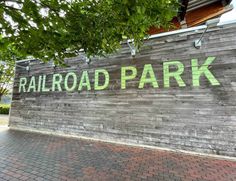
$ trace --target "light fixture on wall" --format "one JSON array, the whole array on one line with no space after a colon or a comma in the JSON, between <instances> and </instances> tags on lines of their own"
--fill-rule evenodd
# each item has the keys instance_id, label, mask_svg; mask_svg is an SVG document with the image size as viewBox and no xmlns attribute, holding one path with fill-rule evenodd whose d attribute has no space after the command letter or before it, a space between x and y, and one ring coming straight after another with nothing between
<instances>
[{"instance_id":1,"label":"light fixture on wall","mask_svg":"<svg viewBox=\"0 0 236 181\"><path fill-rule=\"evenodd\" d=\"M29 71L30 69L30 67L28 66L25 67L25 66L18 65L16 62L15 66L26 70ZM0 61L0 65L5 65L3 66L7 65L7 63L3 61ZM13 65L13 64L12 63L12 65Z\"/></svg>"},{"instance_id":2,"label":"light fixture on wall","mask_svg":"<svg viewBox=\"0 0 236 181\"><path fill-rule=\"evenodd\" d=\"M28 66L25 67L26 71L30 72L28 71L30 71L30 67Z\"/></svg>"},{"instance_id":3,"label":"light fixture on wall","mask_svg":"<svg viewBox=\"0 0 236 181\"><path fill-rule=\"evenodd\" d=\"M130 49L132 57L135 57L136 53L136 49L137 50L135 46L133 41L131 40L127 40L127 43Z\"/></svg>"},{"instance_id":4,"label":"light fixture on wall","mask_svg":"<svg viewBox=\"0 0 236 181\"><path fill-rule=\"evenodd\" d=\"M30 66L25 66L27 67L19 65L16 63L16 67L18 67L24 69L29 72L30 70Z\"/></svg>"},{"instance_id":5,"label":"light fixture on wall","mask_svg":"<svg viewBox=\"0 0 236 181\"><path fill-rule=\"evenodd\" d=\"M57 65L53 62L55 61L52 61L52 65L53 69L56 69Z\"/></svg>"},{"instance_id":6,"label":"light fixture on wall","mask_svg":"<svg viewBox=\"0 0 236 181\"><path fill-rule=\"evenodd\" d=\"M86 54L82 54L82 59L86 64L90 64L91 60L91 58L89 58Z\"/></svg>"},{"instance_id":7,"label":"light fixture on wall","mask_svg":"<svg viewBox=\"0 0 236 181\"><path fill-rule=\"evenodd\" d=\"M195 40L194 43L194 47L198 49L201 48L202 44L202 40L204 36L204 35L208 29L209 28L217 26L218 22L219 24L220 18L216 18L214 19L213 19L206 21L206 27L204 31L201 35L200 39Z\"/></svg>"},{"instance_id":8,"label":"light fixture on wall","mask_svg":"<svg viewBox=\"0 0 236 181\"><path fill-rule=\"evenodd\" d=\"M85 57L85 61L88 65L89 63L90 65L91 59L86 56Z\"/></svg>"}]
</instances>

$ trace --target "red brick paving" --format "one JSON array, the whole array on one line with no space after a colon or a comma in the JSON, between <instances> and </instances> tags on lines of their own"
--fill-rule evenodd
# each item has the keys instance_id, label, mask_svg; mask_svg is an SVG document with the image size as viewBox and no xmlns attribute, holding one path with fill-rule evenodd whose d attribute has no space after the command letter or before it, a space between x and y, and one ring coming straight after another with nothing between
<instances>
[{"instance_id":1,"label":"red brick paving","mask_svg":"<svg viewBox=\"0 0 236 181\"><path fill-rule=\"evenodd\" d=\"M49 181L73 181L77 180L86 181L140 181L144 180L163 181L232 181L236 180L236 162L232 161L179 153L174 152L127 146L87 140L67 138L10 130L0 132L0 181L28 180Z\"/></svg>"}]
</instances>

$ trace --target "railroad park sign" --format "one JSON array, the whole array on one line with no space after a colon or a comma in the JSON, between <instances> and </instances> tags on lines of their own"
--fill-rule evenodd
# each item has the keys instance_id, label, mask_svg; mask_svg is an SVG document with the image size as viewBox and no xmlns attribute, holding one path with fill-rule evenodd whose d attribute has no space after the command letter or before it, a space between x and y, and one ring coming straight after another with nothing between
<instances>
[{"instance_id":1,"label":"railroad park sign","mask_svg":"<svg viewBox=\"0 0 236 181\"><path fill-rule=\"evenodd\" d=\"M35 60L18 62L14 82L12 104L10 114L10 129L17 129L69 135L98 139L102 140L156 146L165 148L178 149L231 156L236 156L236 66L236 36L235 25L221 28L209 28L205 34L200 50L194 47L194 42L201 36L201 32L191 31L145 40L143 47L135 57L131 56L129 48L125 43L117 53L102 58L94 57L89 64L85 62L83 55L65 60L67 67L55 67L50 63L45 63ZM30 67L28 70L21 67Z\"/></svg>"},{"instance_id":2,"label":"railroad park sign","mask_svg":"<svg viewBox=\"0 0 236 181\"><path fill-rule=\"evenodd\" d=\"M104 90L109 86L109 82L110 78L109 73L106 69L95 69L94 74L94 84L92 88L91 84L91 80L90 82L88 71L83 71L80 80L75 72L69 72L64 76L59 73L53 74L52 82L50 87L46 87L47 75L32 76L31 78L23 77L20 78L19 92L41 92L58 91L62 91L64 90L69 92L86 90L90 91L93 87L94 90ZM213 86L220 85L219 81L215 77L209 69L210 65L215 59L215 57L208 57L202 65L199 65L197 59L191 59L191 65L192 75L188 75L192 77L192 86L196 87L200 86L200 76L205 76L209 82ZM184 71L184 65L179 61L173 61L163 62L163 79L164 84L163 87L166 88L170 87L170 79L173 78L177 83L179 87L185 87L186 85L184 81L181 77ZM142 74L138 84L138 88L140 89L144 88L145 84L150 84L154 88L159 88L156 75L154 70L151 64L145 64L143 68ZM126 66L121 68L121 89L126 89L126 86L129 80L135 79L137 76L137 69L133 66ZM177 69L174 71L170 71L170 66L174 66ZM103 81L102 85L99 80L102 76ZM79 84L77 83L79 79Z\"/></svg>"}]
</instances>

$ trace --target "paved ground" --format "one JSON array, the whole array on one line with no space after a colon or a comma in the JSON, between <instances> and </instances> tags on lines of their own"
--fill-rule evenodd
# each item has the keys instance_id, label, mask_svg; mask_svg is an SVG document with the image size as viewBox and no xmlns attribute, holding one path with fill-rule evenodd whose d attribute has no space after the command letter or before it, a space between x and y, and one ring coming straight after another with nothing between
<instances>
[{"instance_id":1,"label":"paved ground","mask_svg":"<svg viewBox=\"0 0 236 181\"><path fill-rule=\"evenodd\" d=\"M190 180L195 181L219 181L223 180L227 181L236 180L236 162L216 159L189 155L164 151L139 148L92 141L66 138L37 134L28 133L17 131L11 131L2 129L0 132L0 181L29 180L44 180L48 181L53 180L58 181L63 180L100 181L113 181L118 180L122 181L129 180L149 180L160 181L164 180L171 181L186 181Z\"/></svg>"},{"instance_id":2,"label":"paved ground","mask_svg":"<svg viewBox=\"0 0 236 181\"><path fill-rule=\"evenodd\" d=\"M0 126L3 125L7 125L8 124L9 116L9 115L0 114Z\"/></svg>"}]
</instances>

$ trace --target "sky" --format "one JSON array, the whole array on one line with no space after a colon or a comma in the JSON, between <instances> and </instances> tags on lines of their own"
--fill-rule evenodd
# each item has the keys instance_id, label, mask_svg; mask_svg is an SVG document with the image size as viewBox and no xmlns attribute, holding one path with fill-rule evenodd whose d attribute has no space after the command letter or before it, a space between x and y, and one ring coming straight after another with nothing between
<instances>
[{"instance_id":1,"label":"sky","mask_svg":"<svg viewBox=\"0 0 236 181\"><path fill-rule=\"evenodd\" d=\"M236 0L234 0L230 3L233 4L234 8L234 9L229 12L226 13L222 15L220 20L221 24L223 22L231 21L235 20L236 22Z\"/></svg>"}]
</instances>

